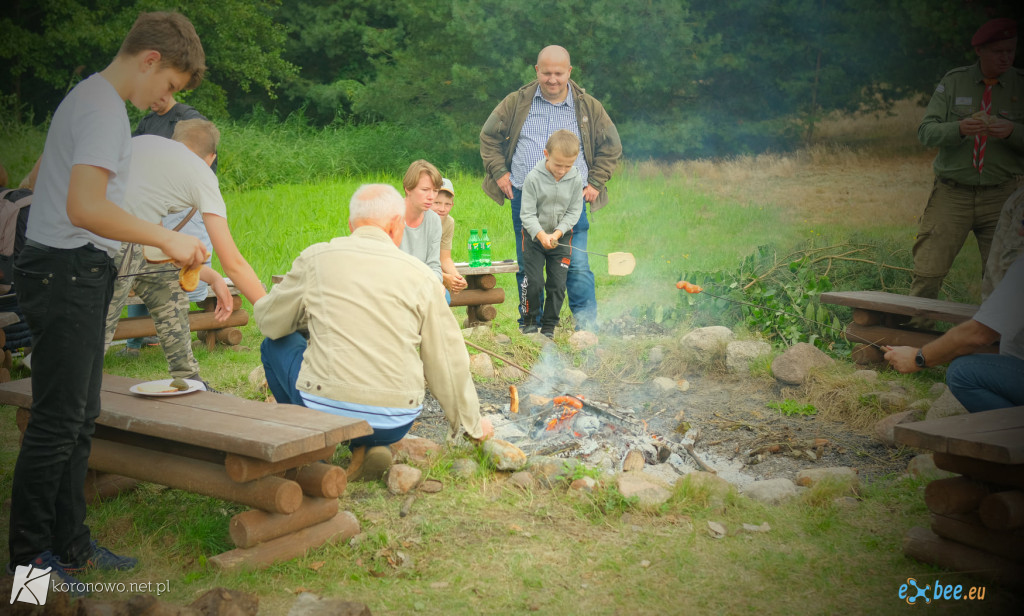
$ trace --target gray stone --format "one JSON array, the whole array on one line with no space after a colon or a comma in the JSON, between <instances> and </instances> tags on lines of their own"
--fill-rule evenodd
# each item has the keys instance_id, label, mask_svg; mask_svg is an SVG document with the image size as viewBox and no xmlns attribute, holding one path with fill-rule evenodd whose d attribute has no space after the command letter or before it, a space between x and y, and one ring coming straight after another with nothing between
<instances>
[{"instance_id":1,"label":"gray stone","mask_svg":"<svg viewBox=\"0 0 1024 616\"><path fill-rule=\"evenodd\" d=\"M587 476L574 480L569 487L570 493L592 493L597 487L598 483L594 478Z\"/></svg>"},{"instance_id":2,"label":"gray stone","mask_svg":"<svg viewBox=\"0 0 1024 616\"><path fill-rule=\"evenodd\" d=\"M651 477L658 481L670 486L674 486L683 476L671 465L667 463L662 464L648 465L643 468L641 472L646 475Z\"/></svg>"},{"instance_id":3,"label":"gray stone","mask_svg":"<svg viewBox=\"0 0 1024 616\"><path fill-rule=\"evenodd\" d=\"M690 488L694 488L701 492L707 490L710 507L720 507L724 505L726 497L733 489L732 485L726 480L716 474L703 471L694 471L685 475L684 481L688 484Z\"/></svg>"},{"instance_id":4,"label":"gray stone","mask_svg":"<svg viewBox=\"0 0 1024 616\"><path fill-rule=\"evenodd\" d=\"M519 369L509 365L505 365L498 369L498 374L501 378L514 381L522 378L526 375Z\"/></svg>"},{"instance_id":5,"label":"gray stone","mask_svg":"<svg viewBox=\"0 0 1024 616\"><path fill-rule=\"evenodd\" d=\"M778 504L796 495L797 493L797 488L793 482L786 478L774 478L754 482L745 488L743 494L752 499L767 504Z\"/></svg>"},{"instance_id":6,"label":"gray stone","mask_svg":"<svg viewBox=\"0 0 1024 616\"><path fill-rule=\"evenodd\" d=\"M936 397L940 396L947 390L947 386L942 382L933 383L929 390L929 395Z\"/></svg>"},{"instance_id":7,"label":"gray stone","mask_svg":"<svg viewBox=\"0 0 1024 616\"><path fill-rule=\"evenodd\" d=\"M932 452L916 455L908 464L907 471L912 477L928 481L955 476L955 474L938 468L935 464Z\"/></svg>"},{"instance_id":8,"label":"gray stone","mask_svg":"<svg viewBox=\"0 0 1024 616\"><path fill-rule=\"evenodd\" d=\"M236 616L254 616L258 613L259 599L257 595L233 589L218 587L207 591L188 606L198 614L222 614ZM163 610L166 604L154 604L147 608L142 605L133 606L136 609L129 609L127 613L138 614L151 614L155 616L159 614L176 614L180 612L172 609ZM155 599L151 594L145 598ZM87 610L86 613L93 613Z\"/></svg>"},{"instance_id":9,"label":"gray stone","mask_svg":"<svg viewBox=\"0 0 1024 616\"><path fill-rule=\"evenodd\" d=\"M388 472L387 481L387 487L390 493L395 494L406 494L418 485L422 477L422 470L405 464L394 464Z\"/></svg>"},{"instance_id":10,"label":"gray stone","mask_svg":"<svg viewBox=\"0 0 1024 616\"><path fill-rule=\"evenodd\" d=\"M577 387L589 378L587 374L580 370L576 369L569 369L562 371L561 378L563 382L572 387Z\"/></svg>"},{"instance_id":11,"label":"gray stone","mask_svg":"<svg viewBox=\"0 0 1024 616\"><path fill-rule=\"evenodd\" d=\"M652 508L657 507L666 502L671 497L671 492L665 487L657 483L651 478L641 473L635 472L625 472L618 475L616 479L617 490L626 498L636 497L640 506L644 508Z\"/></svg>"},{"instance_id":12,"label":"gray stone","mask_svg":"<svg viewBox=\"0 0 1024 616\"><path fill-rule=\"evenodd\" d=\"M663 362L665 354L664 348L659 345L651 348L648 353L648 363L652 365L657 365Z\"/></svg>"},{"instance_id":13,"label":"gray stone","mask_svg":"<svg viewBox=\"0 0 1024 616\"><path fill-rule=\"evenodd\" d=\"M371 612L367 605L358 602L329 598L322 598L307 592L303 592L296 599L288 612L288 616L371 616ZM212 614L221 612L202 612Z\"/></svg>"},{"instance_id":14,"label":"gray stone","mask_svg":"<svg viewBox=\"0 0 1024 616\"><path fill-rule=\"evenodd\" d=\"M261 364L250 372L247 379L249 384L253 387L259 389L264 389L268 387L264 366Z\"/></svg>"},{"instance_id":15,"label":"gray stone","mask_svg":"<svg viewBox=\"0 0 1024 616\"><path fill-rule=\"evenodd\" d=\"M745 373L749 371L751 362L762 356L771 352L771 346L767 343L760 341L732 341L727 344L726 351L726 366L728 371L738 373Z\"/></svg>"},{"instance_id":16,"label":"gray stone","mask_svg":"<svg viewBox=\"0 0 1024 616\"><path fill-rule=\"evenodd\" d=\"M904 410L907 404L907 397L904 393L893 391L878 391L863 394L862 398L865 402L877 405L878 408L887 413L892 413Z\"/></svg>"},{"instance_id":17,"label":"gray stone","mask_svg":"<svg viewBox=\"0 0 1024 616\"><path fill-rule=\"evenodd\" d=\"M592 332L584 330L580 330L573 333L569 338L569 344L572 349L577 351L592 347L597 345L599 341L598 336Z\"/></svg>"},{"instance_id":18,"label":"gray stone","mask_svg":"<svg viewBox=\"0 0 1024 616\"><path fill-rule=\"evenodd\" d=\"M520 470L526 466L527 458L523 451L514 445L506 441L494 438L485 440L482 448L484 452L498 470L508 470L515 471Z\"/></svg>"},{"instance_id":19,"label":"gray stone","mask_svg":"<svg viewBox=\"0 0 1024 616\"><path fill-rule=\"evenodd\" d=\"M717 353L723 350L729 341L734 339L734 334L729 328L722 326L709 326L711 327L698 328L688 332L681 340L682 347L705 353Z\"/></svg>"},{"instance_id":20,"label":"gray stone","mask_svg":"<svg viewBox=\"0 0 1024 616\"><path fill-rule=\"evenodd\" d=\"M530 471L542 484L550 486L569 479L574 475L576 468L581 462L575 458L560 458L548 456L531 456L528 460L528 467Z\"/></svg>"},{"instance_id":21,"label":"gray stone","mask_svg":"<svg viewBox=\"0 0 1024 616\"><path fill-rule=\"evenodd\" d=\"M526 471L518 471L509 476L509 482L513 485L524 490L530 491L536 489L538 486L538 482L530 472Z\"/></svg>"},{"instance_id":22,"label":"gray stone","mask_svg":"<svg viewBox=\"0 0 1024 616\"><path fill-rule=\"evenodd\" d=\"M407 435L406 437L390 446L394 460L401 462L413 462L422 464L426 464L440 455L441 446L432 440L411 435Z\"/></svg>"},{"instance_id":23,"label":"gray stone","mask_svg":"<svg viewBox=\"0 0 1024 616\"><path fill-rule=\"evenodd\" d=\"M849 482L851 487L856 487L859 483L856 470L849 467L827 467L823 468L805 469L798 472L795 483L799 486L810 487L821 481L828 479L833 479L845 482Z\"/></svg>"},{"instance_id":24,"label":"gray stone","mask_svg":"<svg viewBox=\"0 0 1024 616\"><path fill-rule=\"evenodd\" d=\"M926 416L926 420L937 419L950 416L966 414L968 412L963 406L955 397L949 389L945 388L939 398L934 401L928 411Z\"/></svg>"},{"instance_id":25,"label":"gray stone","mask_svg":"<svg viewBox=\"0 0 1024 616\"><path fill-rule=\"evenodd\" d=\"M494 340L496 344L507 345L512 341L508 335L501 333L495 335Z\"/></svg>"},{"instance_id":26,"label":"gray stone","mask_svg":"<svg viewBox=\"0 0 1024 616\"><path fill-rule=\"evenodd\" d=\"M854 372L852 377L871 382L876 382L879 376L877 371L865 369L861 369Z\"/></svg>"},{"instance_id":27,"label":"gray stone","mask_svg":"<svg viewBox=\"0 0 1024 616\"><path fill-rule=\"evenodd\" d=\"M918 411L908 410L887 416L874 424L874 434L882 443L889 447L897 446L894 439L894 429L896 425L913 422L919 420Z\"/></svg>"},{"instance_id":28,"label":"gray stone","mask_svg":"<svg viewBox=\"0 0 1024 616\"><path fill-rule=\"evenodd\" d=\"M852 509L856 507L859 503L858 499L850 496L843 496L834 499L833 502L836 506L845 509Z\"/></svg>"},{"instance_id":29,"label":"gray stone","mask_svg":"<svg viewBox=\"0 0 1024 616\"><path fill-rule=\"evenodd\" d=\"M809 343L797 343L775 358L771 366L772 372L776 379L783 383L791 385L801 385L806 382L811 372L816 369L824 368L834 365L836 361Z\"/></svg>"},{"instance_id":30,"label":"gray stone","mask_svg":"<svg viewBox=\"0 0 1024 616\"><path fill-rule=\"evenodd\" d=\"M919 411L921 414L922 419L928 410L929 410L932 404L931 400L923 398L916 400L907 406L908 410Z\"/></svg>"},{"instance_id":31,"label":"gray stone","mask_svg":"<svg viewBox=\"0 0 1024 616\"><path fill-rule=\"evenodd\" d=\"M675 380L665 377L656 377L651 382L652 388L656 395L660 395L675 390L677 385Z\"/></svg>"},{"instance_id":32,"label":"gray stone","mask_svg":"<svg viewBox=\"0 0 1024 616\"><path fill-rule=\"evenodd\" d=\"M470 355L470 369L473 374L482 378L491 379L495 378L495 371L492 359L489 355L482 353Z\"/></svg>"},{"instance_id":33,"label":"gray stone","mask_svg":"<svg viewBox=\"0 0 1024 616\"><path fill-rule=\"evenodd\" d=\"M479 468L479 464L474 460L466 458L460 458L453 461L450 472L454 476L461 478L469 478L475 475Z\"/></svg>"}]
</instances>

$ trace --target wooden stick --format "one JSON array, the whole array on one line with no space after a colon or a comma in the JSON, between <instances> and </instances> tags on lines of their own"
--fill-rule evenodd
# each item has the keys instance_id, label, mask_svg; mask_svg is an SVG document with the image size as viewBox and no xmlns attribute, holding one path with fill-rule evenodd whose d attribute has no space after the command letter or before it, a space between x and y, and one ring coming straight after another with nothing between
<instances>
[{"instance_id":1,"label":"wooden stick","mask_svg":"<svg viewBox=\"0 0 1024 616\"><path fill-rule=\"evenodd\" d=\"M982 500L979 509L979 515L985 526L991 529L1004 531L1024 527L1024 493L1017 491L1008 491L991 494Z\"/></svg>"},{"instance_id":2,"label":"wooden stick","mask_svg":"<svg viewBox=\"0 0 1024 616\"><path fill-rule=\"evenodd\" d=\"M937 468L995 484L1024 488L1024 465L1016 464L1003 464L952 454L939 452L933 454L935 464Z\"/></svg>"},{"instance_id":3,"label":"wooden stick","mask_svg":"<svg viewBox=\"0 0 1024 616\"><path fill-rule=\"evenodd\" d=\"M220 569L229 570L240 568L265 568L273 564L302 556L307 550L318 547L326 543L336 543L350 538L360 531L358 520L351 512L342 511L329 520L246 549L241 548L229 551L210 558L209 562Z\"/></svg>"},{"instance_id":4,"label":"wooden stick","mask_svg":"<svg viewBox=\"0 0 1024 616\"><path fill-rule=\"evenodd\" d=\"M341 493L337 491L340 483L339 475L345 475L344 470L337 466L320 463L315 463L287 471L285 477L290 480L296 481L302 488L303 492L311 496L325 498L337 498Z\"/></svg>"},{"instance_id":5,"label":"wooden stick","mask_svg":"<svg viewBox=\"0 0 1024 616\"><path fill-rule=\"evenodd\" d=\"M255 510L246 511L232 517L229 526L229 533L236 547L247 548L275 539L331 519L338 513L340 502L336 499L306 498L299 509L290 514L278 514Z\"/></svg>"},{"instance_id":6,"label":"wooden stick","mask_svg":"<svg viewBox=\"0 0 1024 616\"><path fill-rule=\"evenodd\" d=\"M925 502L929 510L933 513L942 515L975 512L984 498L989 494L989 490L983 485L964 477L951 477L932 481L925 488Z\"/></svg>"},{"instance_id":7,"label":"wooden stick","mask_svg":"<svg viewBox=\"0 0 1024 616\"><path fill-rule=\"evenodd\" d=\"M321 449L276 462L269 462L255 458L231 453L226 454L224 462L228 476L233 480L239 482L245 482L310 464L323 460L330 459L336 448L336 444Z\"/></svg>"},{"instance_id":8,"label":"wooden stick","mask_svg":"<svg viewBox=\"0 0 1024 616\"><path fill-rule=\"evenodd\" d=\"M248 322L249 316L247 311L239 309L232 312L226 321L218 322L212 312L193 311L189 313L189 326L191 331L218 329L229 327L245 326ZM119 321L113 337L114 340L138 337L152 336L157 334L155 326L151 316L123 318Z\"/></svg>"},{"instance_id":9,"label":"wooden stick","mask_svg":"<svg viewBox=\"0 0 1024 616\"><path fill-rule=\"evenodd\" d=\"M683 443L683 446L689 454L698 464L704 471L714 474L718 474L715 470L704 462L696 453L692 444L687 443Z\"/></svg>"},{"instance_id":10,"label":"wooden stick","mask_svg":"<svg viewBox=\"0 0 1024 616\"><path fill-rule=\"evenodd\" d=\"M1011 587L1020 588L1024 585L1024 566L983 551L940 537L931 530L920 527L912 527L903 538L903 553L922 562L936 565L954 572L971 572Z\"/></svg>"},{"instance_id":11,"label":"wooden stick","mask_svg":"<svg viewBox=\"0 0 1024 616\"><path fill-rule=\"evenodd\" d=\"M994 531L984 526L977 514L956 514L945 516L932 513L931 518L931 528L937 535L965 545L977 548L989 553L1020 563L1024 563L1024 533L1004 532Z\"/></svg>"},{"instance_id":12,"label":"wooden stick","mask_svg":"<svg viewBox=\"0 0 1024 616\"><path fill-rule=\"evenodd\" d=\"M523 372L532 377L542 380L542 379L528 370L497 353L484 348L465 340L464 343L472 348L485 353Z\"/></svg>"},{"instance_id":13,"label":"wooden stick","mask_svg":"<svg viewBox=\"0 0 1024 616\"><path fill-rule=\"evenodd\" d=\"M404 501L400 509L399 513L400 517L404 518L410 513L411 509L416 497L415 495L409 495Z\"/></svg>"},{"instance_id":14,"label":"wooden stick","mask_svg":"<svg viewBox=\"0 0 1024 616\"><path fill-rule=\"evenodd\" d=\"M278 477L270 476L242 484L232 481L227 475L223 466L211 463L161 452L151 451L132 446L93 438L89 467L98 470L127 476L250 506L277 513L291 513L298 509L303 499L302 489L297 483Z\"/></svg>"}]
</instances>

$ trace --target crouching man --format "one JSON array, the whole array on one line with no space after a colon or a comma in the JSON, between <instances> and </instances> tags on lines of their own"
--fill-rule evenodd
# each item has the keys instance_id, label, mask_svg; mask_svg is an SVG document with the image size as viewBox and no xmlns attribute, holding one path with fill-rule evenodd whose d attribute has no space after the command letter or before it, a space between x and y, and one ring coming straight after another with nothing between
<instances>
[{"instance_id":1,"label":"crouching man","mask_svg":"<svg viewBox=\"0 0 1024 616\"><path fill-rule=\"evenodd\" d=\"M374 434L351 440L352 460L348 470L349 480L374 480L382 477L392 462L389 445L403 438L422 409L425 377L435 398L440 402L454 437L462 433L477 443L494 433L490 423L479 416L479 401L469 372L469 360L459 328L441 293L438 278L424 263L398 249L404 232L405 201L391 185L371 184L360 187L350 201L349 227L352 235L312 245L300 254L283 280L254 305L254 318L266 337L260 349L269 387L278 402L302 405L319 411L367 420ZM308 331L308 339L299 330Z\"/></svg>"},{"instance_id":2,"label":"crouching man","mask_svg":"<svg viewBox=\"0 0 1024 616\"><path fill-rule=\"evenodd\" d=\"M978 412L1024 405L1024 298L1024 254L1020 254L1013 262L996 288L983 302L973 317L954 327L935 340L918 349L911 347L893 347L886 352L885 359L898 371L904 373L915 372L925 367L943 364L952 361L946 373L946 381L952 393L969 412ZM999 355L977 353L978 349L999 341ZM1024 219L1016 232L1024 239Z\"/></svg>"}]
</instances>

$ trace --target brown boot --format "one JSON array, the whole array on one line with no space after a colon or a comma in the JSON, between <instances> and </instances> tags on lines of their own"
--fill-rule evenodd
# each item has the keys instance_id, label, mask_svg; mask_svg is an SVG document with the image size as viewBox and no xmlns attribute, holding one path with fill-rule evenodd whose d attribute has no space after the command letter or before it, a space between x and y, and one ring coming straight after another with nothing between
<instances>
[{"instance_id":1,"label":"brown boot","mask_svg":"<svg viewBox=\"0 0 1024 616\"><path fill-rule=\"evenodd\" d=\"M393 459L390 447L384 446L376 446L370 448L365 454L360 473L356 481L374 481L382 479L387 473L392 465Z\"/></svg>"},{"instance_id":2,"label":"brown boot","mask_svg":"<svg viewBox=\"0 0 1024 616\"><path fill-rule=\"evenodd\" d=\"M367 449L365 446L359 446L351 449L351 459L349 465L346 470L347 479L349 482L359 480L359 476L362 474L362 469Z\"/></svg>"}]
</instances>

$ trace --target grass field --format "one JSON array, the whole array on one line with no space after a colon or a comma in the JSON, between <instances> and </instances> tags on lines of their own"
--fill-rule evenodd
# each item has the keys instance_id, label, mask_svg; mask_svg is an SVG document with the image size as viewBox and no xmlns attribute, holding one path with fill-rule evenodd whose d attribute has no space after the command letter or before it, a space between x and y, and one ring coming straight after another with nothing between
<instances>
[{"instance_id":1,"label":"grass field","mask_svg":"<svg viewBox=\"0 0 1024 616\"><path fill-rule=\"evenodd\" d=\"M89 581L170 581L171 591L164 598L184 605L212 586L226 586L258 593L265 614L282 614L300 590L368 603L374 614L678 614L902 613L911 608L896 596L900 584L915 576L967 584L969 579L904 559L899 548L902 535L911 525L928 525L921 482L892 478L862 488L856 503L844 508L833 503L836 489L825 486L783 506L767 507L733 495L715 496L696 486L680 483L668 504L656 511L638 510L609 487L581 500L559 491L518 492L489 470L465 481L448 473L452 459L472 453L453 449L426 471L446 484L443 493L417 500L411 517L398 517L399 500L378 485L350 485L341 505L357 514L367 534L359 545L327 547L262 572L223 574L207 566L205 559L230 547L226 523L238 508L216 500L150 487L91 508L88 519L101 543L141 557L142 567L127 575L90 574ZM890 118L836 119L819 126L819 144L801 152L722 161L626 162L610 183L611 205L593 215L590 247L598 252L630 251L638 258L633 276L611 278L601 257L592 257L602 320L637 313L643 305L680 309L674 337L691 320L673 283L688 272L732 270L758 246L770 245L781 259L798 247L868 243L891 264L908 266L916 219L930 191L930 154L914 144L915 109L909 105ZM272 274L283 274L304 246L346 233L347 201L358 184L374 180L397 184L404 160L392 174L341 174L292 183L262 182L253 190L234 185L225 195L235 240L268 287ZM468 228L487 227L494 241L494 259L514 258L509 211L482 195L479 175L452 169L457 194L455 260L465 260ZM249 324L241 350L196 351L204 375L216 388L253 399L262 395L245 378L258 363L259 332ZM159 350L146 349L137 361L108 354L107 371L140 378L160 378L167 367ZM977 299L978 258L973 243L966 246L951 275L949 289L957 299ZM1 407L0 420L0 494L8 494L17 444L13 408ZM507 274L500 281L508 299L500 307L495 329L515 336L514 284ZM712 539L705 528L712 519L733 528L768 521L771 532ZM932 605L927 609L997 614L1007 598L992 588L986 601L962 606ZM240 149L224 151L226 172L245 163ZM0 525L6 527L7 508L0 512ZM39 143L30 134L20 144Z\"/></svg>"}]
</instances>

